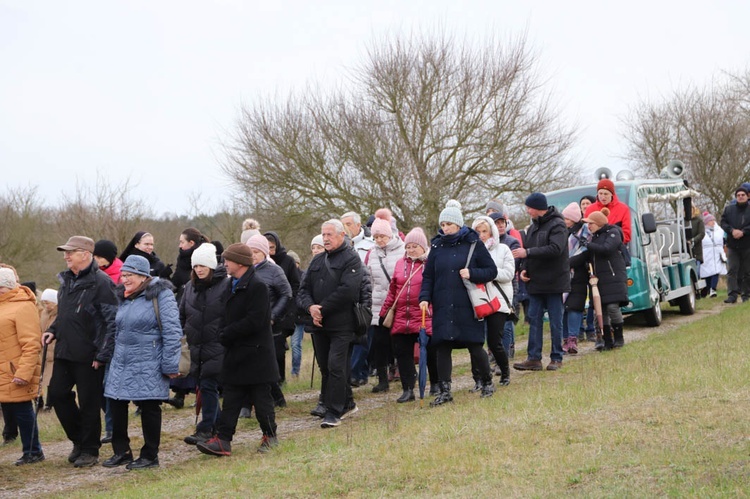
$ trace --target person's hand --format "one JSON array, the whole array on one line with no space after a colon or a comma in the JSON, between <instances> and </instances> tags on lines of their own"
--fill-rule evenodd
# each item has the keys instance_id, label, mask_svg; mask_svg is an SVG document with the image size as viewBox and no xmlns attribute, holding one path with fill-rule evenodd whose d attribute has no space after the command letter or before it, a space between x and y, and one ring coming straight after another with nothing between
<instances>
[{"instance_id":1,"label":"person's hand","mask_svg":"<svg viewBox=\"0 0 750 499\"><path fill-rule=\"evenodd\" d=\"M526 249L524 248L518 248L511 251L514 258L526 258L528 253Z\"/></svg>"},{"instance_id":2,"label":"person's hand","mask_svg":"<svg viewBox=\"0 0 750 499\"><path fill-rule=\"evenodd\" d=\"M49 344L55 339L55 335L53 333L49 332L45 332L42 336L42 345Z\"/></svg>"},{"instance_id":3,"label":"person's hand","mask_svg":"<svg viewBox=\"0 0 750 499\"><path fill-rule=\"evenodd\" d=\"M173 373L165 375L170 379L174 379L179 377L180 375L180 373Z\"/></svg>"},{"instance_id":4,"label":"person's hand","mask_svg":"<svg viewBox=\"0 0 750 499\"><path fill-rule=\"evenodd\" d=\"M459 273L460 277L466 280L468 280L470 277L470 272L468 268L462 268Z\"/></svg>"},{"instance_id":5,"label":"person's hand","mask_svg":"<svg viewBox=\"0 0 750 499\"><path fill-rule=\"evenodd\" d=\"M527 276L526 270L523 270L520 274L520 279L524 282L528 282L532 279Z\"/></svg>"},{"instance_id":6,"label":"person's hand","mask_svg":"<svg viewBox=\"0 0 750 499\"><path fill-rule=\"evenodd\" d=\"M20 378L16 377L14 377L12 381L15 384L21 386L25 386L29 384L29 382Z\"/></svg>"},{"instance_id":7,"label":"person's hand","mask_svg":"<svg viewBox=\"0 0 750 499\"><path fill-rule=\"evenodd\" d=\"M92 364L92 366L95 370L100 368L100 367L104 366L104 363L94 360Z\"/></svg>"},{"instance_id":8,"label":"person's hand","mask_svg":"<svg viewBox=\"0 0 750 499\"><path fill-rule=\"evenodd\" d=\"M311 305L309 308L309 312L313 320L313 322L316 326L320 327L322 323L322 309L321 305Z\"/></svg>"},{"instance_id":9,"label":"person's hand","mask_svg":"<svg viewBox=\"0 0 750 499\"><path fill-rule=\"evenodd\" d=\"M744 232L741 230L737 229L733 229L732 232L732 234L733 238L738 239L742 238L744 236Z\"/></svg>"},{"instance_id":10,"label":"person's hand","mask_svg":"<svg viewBox=\"0 0 750 499\"><path fill-rule=\"evenodd\" d=\"M419 308L420 306L421 311L426 312L430 311L429 310L429 302L425 301L423 301L419 303Z\"/></svg>"}]
</instances>

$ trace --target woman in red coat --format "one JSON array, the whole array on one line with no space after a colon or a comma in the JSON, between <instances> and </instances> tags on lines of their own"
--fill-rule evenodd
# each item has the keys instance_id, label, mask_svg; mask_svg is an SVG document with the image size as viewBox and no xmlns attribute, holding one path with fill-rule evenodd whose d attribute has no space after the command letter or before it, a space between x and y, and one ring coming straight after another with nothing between
<instances>
[{"instance_id":1,"label":"woman in red coat","mask_svg":"<svg viewBox=\"0 0 750 499\"><path fill-rule=\"evenodd\" d=\"M381 325L390 308L395 306L393 322L390 333L394 352L398 365L403 391L397 402L402 403L415 400L414 389L416 378L414 359L415 346L418 342L421 325L421 310L419 306L419 295L422 283L422 274L429 247L427 239L422 229L417 227L408 233L405 239L405 256L396 263L387 295L380 312L380 321ZM437 383L436 355L433 348L428 345L428 369L432 392ZM431 318L427 316L426 321L427 334L432 335Z\"/></svg>"},{"instance_id":2,"label":"woman in red coat","mask_svg":"<svg viewBox=\"0 0 750 499\"><path fill-rule=\"evenodd\" d=\"M601 211L605 207L610 211L607 217L609 225L617 225L622 229L623 235L623 242L626 246L631 238L631 219L630 210L627 205L619 200L615 192L615 187L613 182L608 179L601 179L597 185L597 200L586 209L584 216L586 218L592 213L596 211Z\"/></svg>"}]
</instances>

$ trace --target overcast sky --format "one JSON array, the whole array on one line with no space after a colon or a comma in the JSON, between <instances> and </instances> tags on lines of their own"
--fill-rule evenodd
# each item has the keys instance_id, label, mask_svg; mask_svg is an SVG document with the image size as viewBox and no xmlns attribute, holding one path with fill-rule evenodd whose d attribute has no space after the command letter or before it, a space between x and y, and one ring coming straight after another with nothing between
<instances>
[{"instance_id":1,"label":"overcast sky","mask_svg":"<svg viewBox=\"0 0 750 499\"><path fill-rule=\"evenodd\" d=\"M620 120L638 99L656 98L688 84L707 84L722 71L743 71L750 61L750 1L717 0L710 2L661 0L621 2L557 0L429 1L392 0L302 1L120 1L0 0L0 167L6 188L36 185L49 206L59 203L61 193L74 194L77 182L94 185L97 172L118 184L128 177L137 187L137 194L157 213L188 213L190 194L200 192L209 206L231 189L219 166L220 143L233 127L241 104L250 105L262 98L282 99L292 90L303 90L311 81L328 85L342 80L346 68L358 64L368 43L387 34L432 31L439 27L459 36L481 39L491 33L504 38L527 33L527 41L540 54L542 71L550 78L550 87L566 121L582 127L576 152L586 170L606 166L618 172L623 151Z\"/></svg>"}]
</instances>

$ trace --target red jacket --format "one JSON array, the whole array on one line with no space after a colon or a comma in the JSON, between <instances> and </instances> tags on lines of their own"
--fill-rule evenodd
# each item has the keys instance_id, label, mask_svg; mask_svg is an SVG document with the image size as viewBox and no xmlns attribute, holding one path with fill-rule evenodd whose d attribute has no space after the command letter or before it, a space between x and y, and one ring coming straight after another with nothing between
<instances>
[{"instance_id":1,"label":"red jacket","mask_svg":"<svg viewBox=\"0 0 750 499\"><path fill-rule=\"evenodd\" d=\"M115 285L120 284L121 280L121 269L124 263L119 258L115 258L115 260L110 265L105 268L101 269L112 279Z\"/></svg>"},{"instance_id":2,"label":"red jacket","mask_svg":"<svg viewBox=\"0 0 750 499\"><path fill-rule=\"evenodd\" d=\"M606 206L597 201L588 207L585 213L584 218L588 217L593 211L600 211L605 207L609 209L608 222L612 225L620 225L623 232L623 241L626 245L630 241L631 237L631 222L630 209L626 204L619 201L615 193L613 193L612 201Z\"/></svg>"},{"instance_id":3,"label":"red jacket","mask_svg":"<svg viewBox=\"0 0 750 499\"><path fill-rule=\"evenodd\" d=\"M391 328L391 334L418 334L421 327L421 311L419 307L419 296L422 284L422 276L425 262L421 260L413 260L405 256L397 262L391 279L388 293L381 309L380 315L384 317L395 301L398 294L393 324ZM427 315L425 323L427 334L432 335L431 310Z\"/></svg>"}]
</instances>

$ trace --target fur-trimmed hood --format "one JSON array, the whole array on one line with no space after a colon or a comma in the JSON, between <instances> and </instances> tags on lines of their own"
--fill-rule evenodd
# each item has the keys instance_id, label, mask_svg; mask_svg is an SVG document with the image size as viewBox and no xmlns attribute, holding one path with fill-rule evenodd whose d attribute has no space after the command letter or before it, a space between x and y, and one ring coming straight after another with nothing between
<instances>
[{"instance_id":1,"label":"fur-trimmed hood","mask_svg":"<svg viewBox=\"0 0 750 499\"><path fill-rule=\"evenodd\" d=\"M173 284L168 280L157 277L152 277L145 290L145 297L147 300L151 300L157 297L161 291L166 289L174 292L175 289ZM142 293L138 293L125 298L124 293L124 284L119 284L116 289L118 300L122 301L126 299L133 299Z\"/></svg>"}]
</instances>

